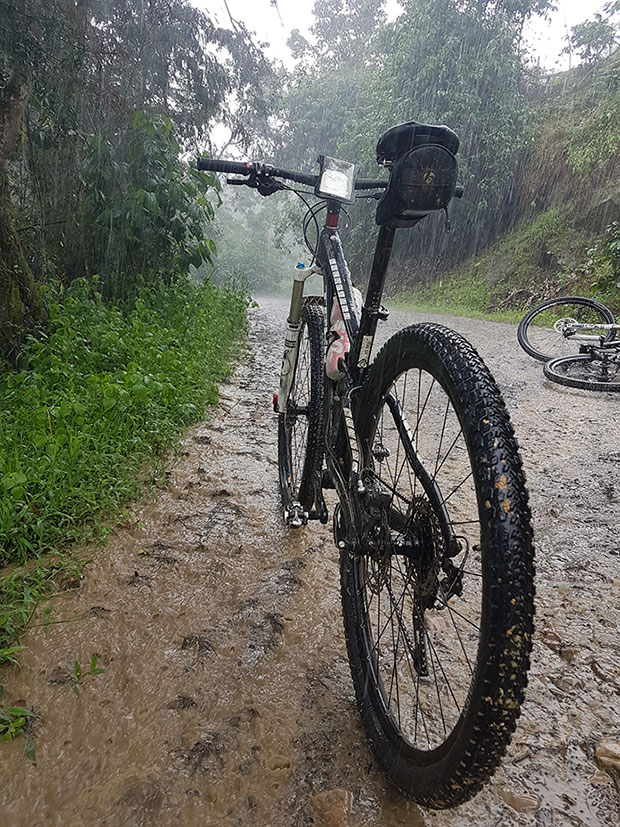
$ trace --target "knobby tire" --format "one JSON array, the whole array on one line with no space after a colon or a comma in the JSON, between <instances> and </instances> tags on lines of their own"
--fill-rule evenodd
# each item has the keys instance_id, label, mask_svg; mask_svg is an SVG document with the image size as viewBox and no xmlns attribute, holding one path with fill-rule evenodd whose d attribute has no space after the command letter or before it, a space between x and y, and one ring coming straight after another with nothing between
<instances>
[{"instance_id":1,"label":"knobby tire","mask_svg":"<svg viewBox=\"0 0 620 827\"><path fill-rule=\"evenodd\" d=\"M620 392L620 349L615 356L615 361L604 367L604 363L595 355L587 354L550 360L542 367L545 377L558 384L569 387L588 390L608 392Z\"/></svg>"},{"instance_id":2,"label":"knobby tire","mask_svg":"<svg viewBox=\"0 0 620 827\"><path fill-rule=\"evenodd\" d=\"M356 409L357 425L363 443L373 455L378 478L392 461L384 481L385 490L394 492L388 511L391 535L406 537L415 519L425 541L425 566L412 557L400 557L398 550L377 560L345 550L341 554L341 589L346 642L357 700L372 747L385 773L400 789L424 807L453 808L474 796L495 771L509 744L523 701L532 642L534 605L534 561L530 515L522 467L510 420L496 384L475 350L455 332L434 324L419 324L401 331L384 345L366 375ZM389 391L405 411L407 381L427 384L411 392L419 416L403 441L401 431L392 425L390 450L384 430L394 417L385 400ZM445 560L447 519L460 535L461 552L452 559L462 572L463 594L450 596L450 586L441 585L440 561ZM426 435L437 433L437 458L432 448L425 472L403 460L405 443L415 447L423 464ZM454 653L450 661L444 655L446 640L453 641ZM476 637L472 619L479 604L480 618ZM454 472L457 489L448 491L446 482ZM431 396L443 406L431 414ZM478 545L467 540L465 534L478 538ZM461 467L470 469L461 483ZM415 703L402 698L409 691Z\"/></svg>"},{"instance_id":3,"label":"knobby tire","mask_svg":"<svg viewBox=\"0 0 620 827\"><path fill-rule=\"evenodd\" d=\"M308 512L313 506L315 476L322 463L323 451L322 437L324 372L324 315L322 305L306 300L302 310L298 352L293 380L285 412L279 415L278 428L278 450L280 489L283 504L286 509L294 502L299 502Z\"/></svg>"},{"instance_id":4,"label":"knobby tire","mask_svg":"<svg viewBox=\"0 0 620 827\"><path fill-rule=\"evenodd\" d=\"M560 351L561 347L571 349L575 354L579 352L580 343L576 341L571 345L570 340L553 330L548 330L547 341L544 348L535 341L536 337L536 331L543 335L544 328L534 324L536 318L554 308L566 307L569 312L571 307L576 310L577 321L589 321L594 323L611 324L615 323L614 315L607 306L593 299L578 297L560 297L546 301L532 308L525 314L518 327L517 332L518 342L525 352L536 360L545 362L551 359L571 355L567 350ZM615 330L605 332L603 339L606 342L612 341L615 335ZM590 310L590 315L586 317L586 312Z\"/></svg>"}]
</instances>

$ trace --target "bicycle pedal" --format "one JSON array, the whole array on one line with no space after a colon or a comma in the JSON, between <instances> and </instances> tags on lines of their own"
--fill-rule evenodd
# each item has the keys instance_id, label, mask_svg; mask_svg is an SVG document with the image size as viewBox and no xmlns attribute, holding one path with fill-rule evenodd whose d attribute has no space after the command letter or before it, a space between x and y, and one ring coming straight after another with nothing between
<instances>
[{"instance_id":1,"label":"bicycle pedal","mask_svg":"<svg viewBox=\"0 0 620 827\"><path fill-rule=\"evenodd\" d=\"M303 525L307 525L309 517L308 513L302 507L300 503L294 502L289 509L285 508L283 512L284 523L288 526L295 527L300 527Z\"/></svg>"}]
</instances>

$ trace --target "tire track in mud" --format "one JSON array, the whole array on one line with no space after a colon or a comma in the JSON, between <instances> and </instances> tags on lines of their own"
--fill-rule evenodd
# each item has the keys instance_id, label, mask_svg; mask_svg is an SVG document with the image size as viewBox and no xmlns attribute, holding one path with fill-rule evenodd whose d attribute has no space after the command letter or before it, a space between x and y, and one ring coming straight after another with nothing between
<instances>
[{"instance_id":1,"label":"tire track in mud","mask_svg":"<svg viewBox=\"0 0 620 827\"><path fill-rule=\"evenodd\" d=\"M25 760L23 739L1 746L2 822L13 825L241 825L282 827L325 824L379 827L398 825L617 825L616 791L610 776L597 770L593 750L601 737L620 739L620 645L616 594L620 579L618 435L608 427L618 416L615 398L554 387L518 348L513 327L463 319L447 319L478 347L502 386L521 443L532 498L538 561L537 633L527 703L508 756L489 786L475 800L452 812L429 813L402 799L376 768L356 712L341 626L337 556L329 528L315 524L298 533L281 526L277 496L277 444L270 394L276 389L286 304L269 298L251 312L249 351L232 380L221 388L221 407L210 422L191 428L158 494L139 503L102 549L82 549L92 559L80 589L55 599L48 627L41 612L25 638L21 669L11 669L5 680L8 698L35 709L36 766ZM86 667L95 651L106 673L83 677L73 692L73 660ZM423 317L393 312L389 332Z\"/></svg>"}]
</instances>

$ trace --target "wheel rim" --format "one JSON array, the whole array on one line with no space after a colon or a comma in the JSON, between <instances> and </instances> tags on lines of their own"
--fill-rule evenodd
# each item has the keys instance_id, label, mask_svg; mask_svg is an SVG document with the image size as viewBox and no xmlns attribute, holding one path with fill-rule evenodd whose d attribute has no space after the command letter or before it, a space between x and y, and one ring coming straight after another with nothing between
<instances>
[{"instance_id":1,"label":"wheel rim","mask_svg":"<svg viewBox=\"0 0 620 827\"><path fill-rule=\"evenodd\" d=\"M378 702L393 724L394 734L418 752L436 751L453 738L467 704L476 669L483 607L482 595L484 582L480 546L480 522L472 467L461 424L446 391L433 376L419 369L403 372L390 389L408 423L416 453L428 473L423 481L409 459L392 406L384 402L373 435L374 472L383 490L390 492L391 499L384 526L383 556L361 557L353 564L359 613L364 617L363 634L368 663L373 672ZM447 551L458 552L448 539L457 535L461 550L450 559ZM417 537L417 550L412 549L412 537Z\"/></svg>"},{"instance_id":2,"label":"wheel rim","mask_svg":"<svg viewBox=\"0 0 620 827\"><path fill-rule=\"evenodd\" d=\"M532 315L524 332L525 340L533 352L547 359L561 358L579 354L583 344L563 332L570 331L570 322L574 321L579 323L600 325L609 324L610 320L603 309L590 303L582 304L570 299L539 310ZM585 331L588 335L596 335L608 340L612 337L608 331L601 328Z\"/></svg>"},{"instance_id":3,"label":"wheel rim","mask_svg":"<svg viewBox=\"0 0 620 827\"><path fill-rule=\"evenodd\" d=\"M596 386L600 385L616 387L620 384L620 352L606 356L603 352L602 357L585 355L578 357L554 360L548 364L549 372L555 377L587 386L588 385Z\"/></svg>"}]
</instances>

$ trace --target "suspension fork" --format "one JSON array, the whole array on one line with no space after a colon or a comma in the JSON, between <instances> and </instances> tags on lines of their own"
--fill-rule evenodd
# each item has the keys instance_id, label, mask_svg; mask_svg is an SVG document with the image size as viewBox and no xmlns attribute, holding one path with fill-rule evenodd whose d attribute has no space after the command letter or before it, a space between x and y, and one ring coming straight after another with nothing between
<instances>
[{"instance_id":1,"label":"suspension fork","mask_svg":"<svg viewBox=\"0 0 620 827\"><path fill-rule=\"evenodd\" d=\"M286 329L284 348L276 410L279 413L285 413L293 379L298 355L299 343L299 333L301 325L301 315L303 304L303 297L305 282L312 274L323 272L317 267L301 267L296 269L294 278Z\"/></svg>"}]
</instances>

